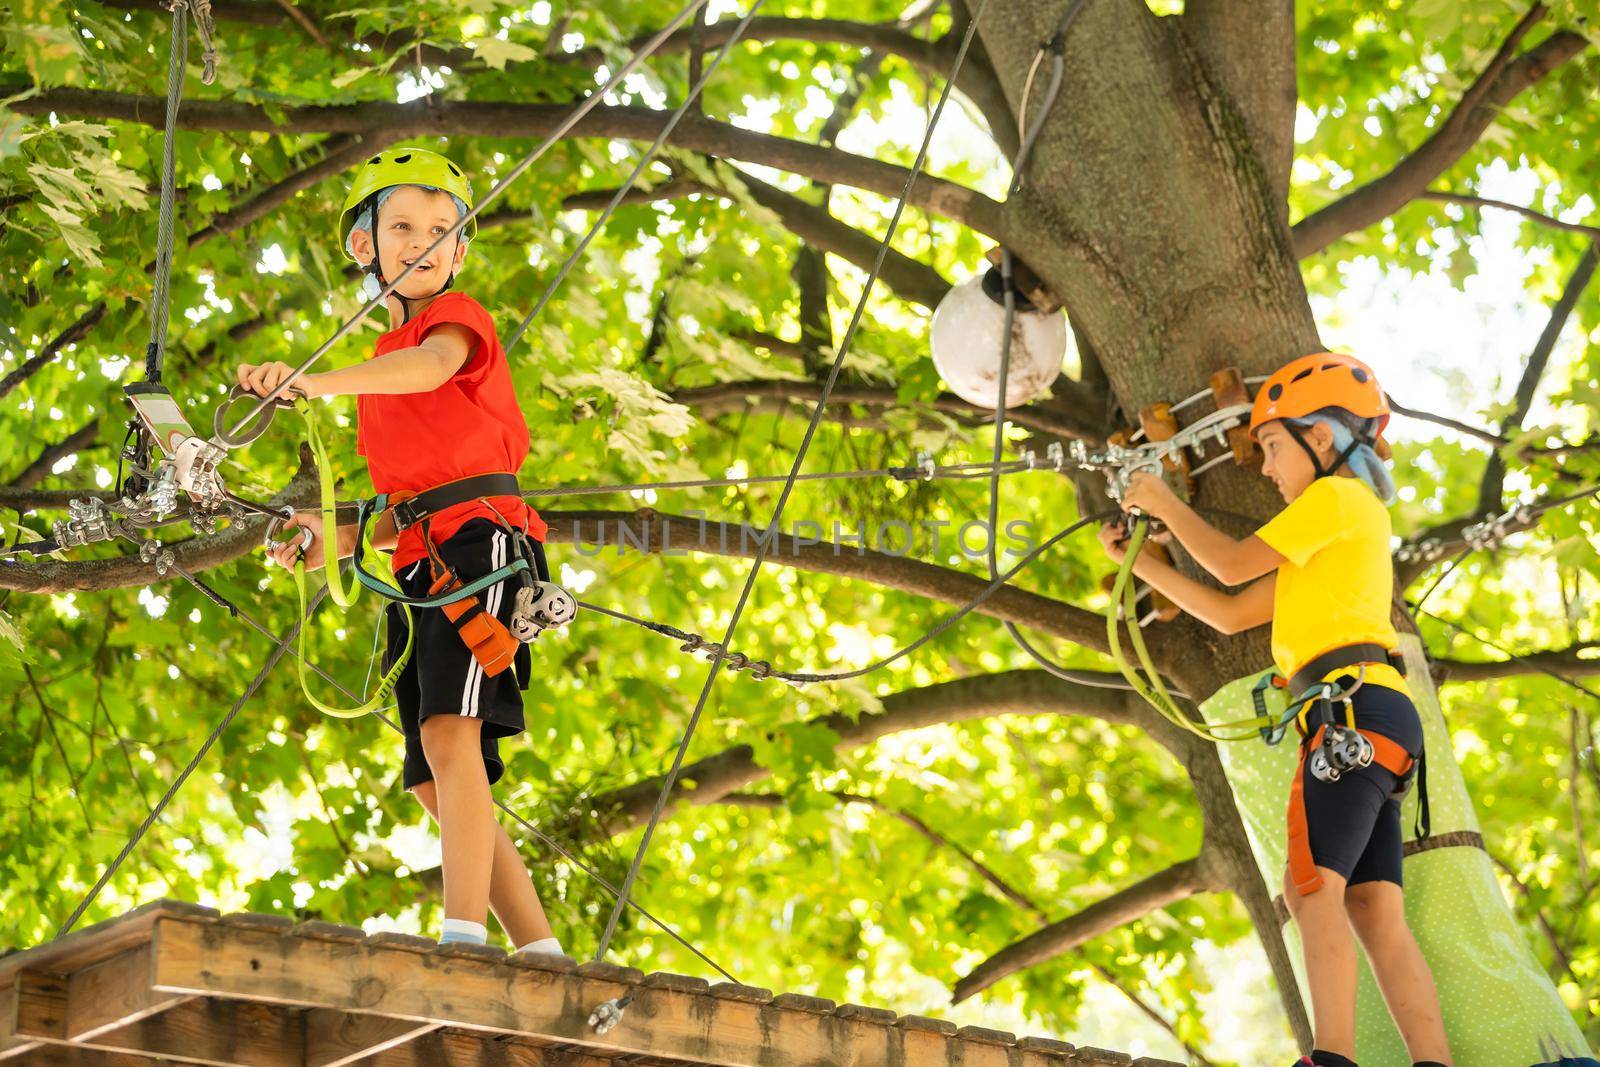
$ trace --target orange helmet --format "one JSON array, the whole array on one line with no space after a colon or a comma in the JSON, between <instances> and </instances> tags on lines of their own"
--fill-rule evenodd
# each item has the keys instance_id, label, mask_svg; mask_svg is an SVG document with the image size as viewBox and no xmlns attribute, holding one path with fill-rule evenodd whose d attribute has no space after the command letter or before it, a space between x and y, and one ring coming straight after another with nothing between
<instances>
[{"instance_id":1,"label":"orange helmet","mask_svg":"<svg viewBox=\"0 0 1600 1067\"><path fill-rule=\"evenodd\" d=\"M1326 407L1342 408L1361 418L1378 420L1372 437L1380 437L1390 417L1390 407L1386 396L1370 368L1352 356L1330 352L1319 352L1297 358L1273 373L1261 386L1254 399L1249 432L1254 439L1262 426L1275 420L1304 418Z\"/></svg>"}]
</instances>

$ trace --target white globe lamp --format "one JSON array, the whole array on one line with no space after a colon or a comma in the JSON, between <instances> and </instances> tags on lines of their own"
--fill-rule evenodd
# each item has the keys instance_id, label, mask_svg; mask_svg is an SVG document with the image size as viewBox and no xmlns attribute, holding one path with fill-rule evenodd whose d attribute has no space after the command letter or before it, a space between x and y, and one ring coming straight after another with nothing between
<instances>
[{"instance_id":1,"label":"white globe lamp","mask_svg":"<svg viewBox=\"0 0 1600 1067\"><path fill-rule=\"evenodd\" d=\"M932 323L930 341L933 363L955 394L974 405L992 409L997 403L1004 318L1004 292L1000 270L994 267L953 287L936 308ZM1012 344L1007 378L1006 407L1011 408L1026 404L1046 392L1063 369L1068 343L1066 318L1058 311L1043 312L1017 291L1012 326Z\"/></svg>"}]
</instances>

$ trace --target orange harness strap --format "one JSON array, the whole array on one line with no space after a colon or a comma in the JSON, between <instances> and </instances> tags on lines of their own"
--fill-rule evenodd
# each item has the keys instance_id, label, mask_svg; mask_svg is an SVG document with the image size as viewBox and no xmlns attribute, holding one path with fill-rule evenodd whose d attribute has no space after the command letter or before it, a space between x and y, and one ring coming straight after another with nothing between
<instances>
[{"instance_id":1,"label":"orange harness strap","mask_svg":"<svg viewBox=\"0 0 1600 1067\"><path fill-rule=\"evenodd\" d=\"M1300 746L1298 763L1292 783L1288 812L1288 830L1287 834L1289 873L1300 895L1308 895L1322 888L1324 881L1316 867L1310 846L1303 783L1308 752L1321 744L1326 725L1322 725ZM1372 744L1374 752L1373 762L1403 779L1416 763L1414 757L1393 740L1378 733L1357 729Z\"/></svg>"},{"instance_id":2,"label":"orange harness strap","mask_svg":"<svg viewBox=\"0 0 1600 1067\"><path fill-rule=\"evenodd\" d=\"M499 619L484 610L478 597L472 596L444 605L441 609L455 626L463 641L488 676L495 676L512 666L516 652L520 644ZM430 591L430 596L435 596L460 587L461 583L451 571L436 576Z\"/></svg>"}]
</instances>

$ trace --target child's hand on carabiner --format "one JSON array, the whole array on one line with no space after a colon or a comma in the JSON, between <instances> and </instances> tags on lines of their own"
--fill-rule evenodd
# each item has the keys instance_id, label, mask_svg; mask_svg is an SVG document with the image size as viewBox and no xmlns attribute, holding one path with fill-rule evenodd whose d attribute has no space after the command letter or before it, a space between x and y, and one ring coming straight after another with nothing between
<instances>
[{"instance_id":1,"label":"child's hand on carabiner","mask_svg":"<svg viewBox=\"0 0 1600 1067\"><path fill-rule=\"evenodd\" d=\"M1128 531L1121 521L1110 521L1102 524L1097 535L1099 542L1109 558L1120 567L1126 554Z\"/></svg>"},{"instance_id":2,"label":"child's hand on carabiner","mask_svg":"<svg viewBox=\"0 0 1600 1067\"><path fill-rule=\"evenodd\" d=\"M293 375L295 368L286 363L275 361L258 365L242 364L237 368L237 379L241 387L258 396L266 396ZM283 395L291 399L298 395L309 399L318 395L314 374L305 374L295 379Z\"/></svg>"},{"instance_id":3,"label":"child's hand on carabiner","mask_svg":"<svg viewBox=\"0 0 1600 1067\"><path fill-rule=\"evenodd\" d=\"M1132 475L1122 497L1120 504L1124 511L1138 510L1155 520L1164 518L1173 504L1178 502L1177 496L1159 475L1146 471L1139 471Z\"/></svg>"},{"instance_id":4,"label":"child's hand on carabiner","mask_svg":"<svg viewBox=\"0 0 1600 1067\"><path fill-rule=\"evenodd\" d=\"M296 512L279 526L279 533L284 536L282 540L273 543L269 549L269 557L280 566L292 570L298 562L303 562L309 570L323 565L325 557L322 516L315 512ZM302 552L301 546L306 543L306 534L299 531L310 531L310 540Z\"/></svg>"}]
</instances>

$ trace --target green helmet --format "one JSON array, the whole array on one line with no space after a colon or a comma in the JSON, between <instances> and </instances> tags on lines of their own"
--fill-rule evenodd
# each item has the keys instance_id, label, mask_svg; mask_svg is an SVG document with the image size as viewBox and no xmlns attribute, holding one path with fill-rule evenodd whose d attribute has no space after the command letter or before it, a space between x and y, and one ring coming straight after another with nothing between
<instances>
[{"instance_id":1,"label":"green helmet","mask_svg":"<svg viewBox=\"0 0 1600 1067\"><path fill-rule=\"evenodd\" d=\"M471 187L462 170L444 156L426 149L401 147L384 150L371 157L361 166L345 198L340 221L340 246L348 258L354 258L348 250L348 239L362 208L373 195L386 188L399 185L416 185L436 188L455 195L471 210L473 203ZM475 236L477 227L474 218L466 224L463 233L468 240Z\"/></svg>"}]
</instances>

